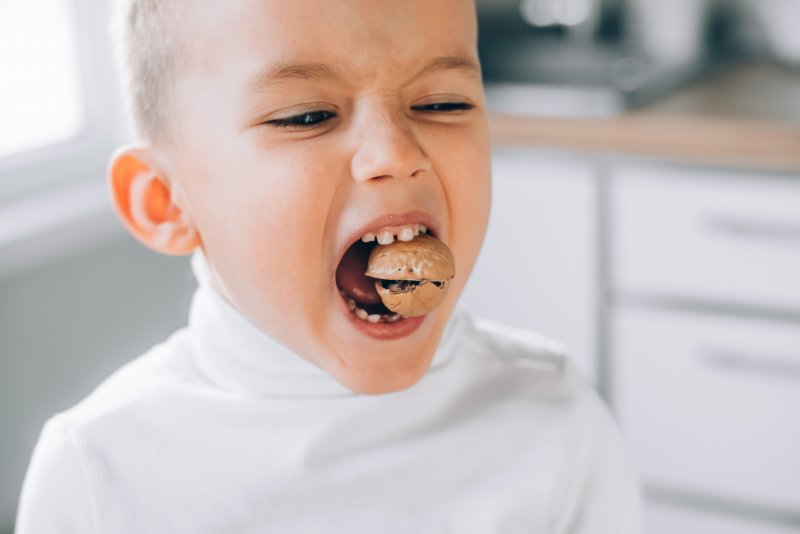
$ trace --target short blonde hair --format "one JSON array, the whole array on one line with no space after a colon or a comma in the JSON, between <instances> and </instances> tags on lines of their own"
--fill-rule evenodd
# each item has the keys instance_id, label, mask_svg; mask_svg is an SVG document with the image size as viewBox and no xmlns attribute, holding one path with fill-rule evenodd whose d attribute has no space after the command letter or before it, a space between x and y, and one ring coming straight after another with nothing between
<instances>
[{"instance_id":1,"label":"short blonde hair","mask_svg":"<svg viewBox=\"0 0 800 534\"><path fill-rule=\"evenodd\" d=\"M174 139L173 122L170 118L176 80L185 70L190 61L187 35L191 0L116 0L116 9L111 29L126 106L139 140L156 145L169 145Z\"/></svg>"}]
</instances>

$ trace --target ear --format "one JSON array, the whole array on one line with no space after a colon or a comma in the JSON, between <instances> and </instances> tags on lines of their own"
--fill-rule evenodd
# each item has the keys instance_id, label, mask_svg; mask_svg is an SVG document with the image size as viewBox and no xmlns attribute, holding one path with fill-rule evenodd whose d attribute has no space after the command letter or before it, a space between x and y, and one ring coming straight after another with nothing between
<instances>
[{"instance_id":1,"label":"ear","mask_svg":"<svg viewBox=\"0 0 800 534\"><path fill-rule=\"evenodd\" d=\"M175 191L160 169L152 152L148 148L125 146L118 149L112 156L108 169L108 177L116 212L125 227L136 239L149 248L168 255L181 255L190 254L200 243L199 234L183 209L176 202Z\"/></svg>"}]
</instances>

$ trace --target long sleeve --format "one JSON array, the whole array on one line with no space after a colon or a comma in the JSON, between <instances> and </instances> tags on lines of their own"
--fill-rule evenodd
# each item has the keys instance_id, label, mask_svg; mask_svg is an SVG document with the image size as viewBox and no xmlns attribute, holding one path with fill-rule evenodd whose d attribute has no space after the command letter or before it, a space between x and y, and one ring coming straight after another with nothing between
<instances>
[{"instance_id":1,"label":"long sleeve","mask_svg":"<svg viewBox=\"0 0 800 534\"><path fill-rule=\"evenodd\" d=\"M573 449L570 471L561 489L550 530L553 534L639 534L643 532L642 501L639 480L630 462L617 426L603 402L588 385L578 395L576 400L581 416L576 419L578 426L574 428L571 441Z\"/></svg>"},{"instance_id":2,"label":"long sleeve","mask_svg":"<svg viewBox=\"0 0 800 534\"><path fill-rule=\"evenodd\" d=\"M16 534L90 534L97 531L94 524L90 494L78 447L68 429L63 427L58 416L47 421L32 455L21 493L16 522Z\"/></svg>"}]
</instances>

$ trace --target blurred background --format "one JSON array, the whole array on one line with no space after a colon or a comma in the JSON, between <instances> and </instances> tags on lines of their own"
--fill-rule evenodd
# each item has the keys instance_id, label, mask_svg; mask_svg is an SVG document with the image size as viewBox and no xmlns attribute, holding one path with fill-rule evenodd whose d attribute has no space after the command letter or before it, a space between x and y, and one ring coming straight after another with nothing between
<instances>
[{"instance_id":1,"label":"blurred background","mask_svg":"<svg viewBox=\"0 0 800 534\"><path fill-rule=\"evenodd\" d=\"M539 331L565 343L573 359L612 407L646 488L648 534L800 533L800 0L477 0L481 32L480 43L494 147L494 209L485 247L461 306L470 312ZM113 3L84 0L0 0L0 435L0 532L11 532L21 482L40 428L47 417L74 404L111 372L184 324L194 283L187 259L157 256L132 241L112 217L104 169L113 149L130 138L108 29Z\"/></svg>"}]
</instances>

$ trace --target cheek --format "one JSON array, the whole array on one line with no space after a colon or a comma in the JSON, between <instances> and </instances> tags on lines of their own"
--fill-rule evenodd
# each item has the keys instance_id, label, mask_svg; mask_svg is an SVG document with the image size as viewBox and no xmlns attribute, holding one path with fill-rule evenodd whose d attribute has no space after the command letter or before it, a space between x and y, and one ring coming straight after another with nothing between
<instances>
[{"instance_id":1,"label":"cheek","mask_svg":"<svg viewBox=\"0 0 800 534\"><path fill-rule=\"evenodd\" d=\"M446 148L449 160L443 173L443 181L451 212L453 226L451 230L453 242L459 245L468 260L477 254L487 227L491 200L491 175L490 152L488 139L480 132L476 132L458 144L453 144Z\"/></svg>"},{"instance_id":2,"label":"cheek","mask_svg":"<svg viewBox=\"0 0 800 534\"><path fill-rule=\"evenodd\" d=\"M195 192L199 199L198 227L210 258L219 266L220 274L228 273L226 283L231 289L267 291L280 298L300 299L304 285L299 281L312 279L313 271L319 268L318 262L310 261L319 250L330 198L323 185L331 179L323 175L324 163L321 159L295 154L273 154L263 152L239 155L236 166L219 170L205 180L206 188Z\"/></svg>"},{"instance_id":3,"label":"cheek","mask_svg":"<svg viewBox=\"0 0 800 534\"><path fill-rule=\"evenodd\" d=\"M453 159L445 181L445 187L450 209L450 239L456 262L457 275L451 288L452 298L458 298L467 282L477 260L487 228L491 201L491 174L489 148L477 142L468 150L460 152L461 156Z\"/></svg>"},{"instance_id":4,"label":"cheek","mask_svg":"<svg viewBox=\"0 0 800 534\"><path fill-rule=\"evenodd\" d=\"M472 269L479 253L487 229L491 200L491 187L490 172L488 168L481 176L473 176L469 186L459 187L453 198L453 204L459 207L453 209L453 233L462 259L461 272L467 274Z\"/></svg>"}]
</instances>

